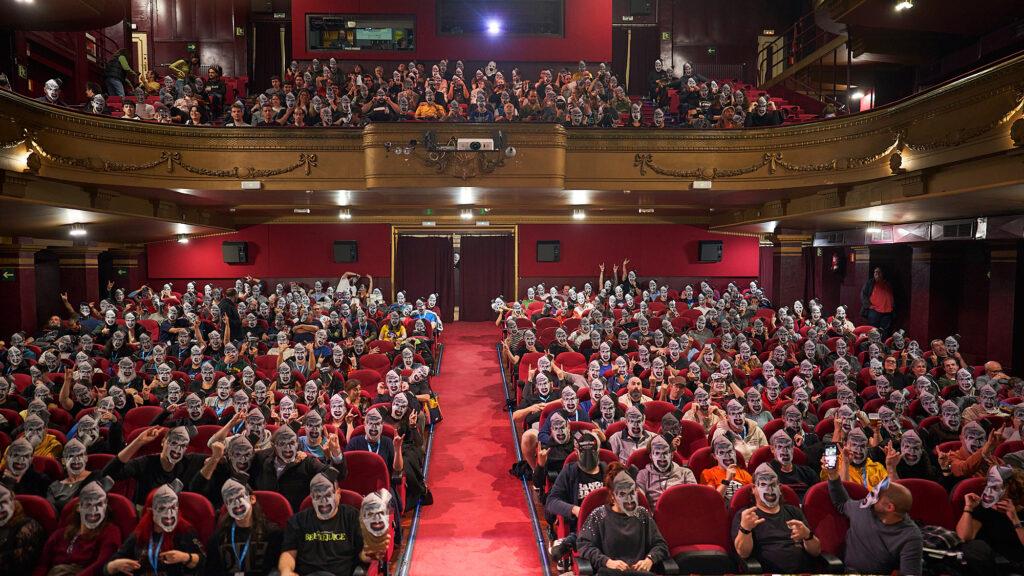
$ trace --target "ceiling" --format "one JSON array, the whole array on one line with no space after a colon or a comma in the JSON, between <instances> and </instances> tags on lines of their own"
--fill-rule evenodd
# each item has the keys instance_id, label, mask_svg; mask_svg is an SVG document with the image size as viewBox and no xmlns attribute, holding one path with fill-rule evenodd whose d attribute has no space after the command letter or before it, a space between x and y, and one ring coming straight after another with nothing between
<instances>
[{"instance_id":1,"label":"ceiling","mask_svg":"<svg viewBox=\"0 0 1024 576\"><path fill-rule=\"evenodd\" d=\"M21 30L64 31L76 31L102 29L116 24L122 21L128 13L128 0L34 0L19 2L12 0L5 0L3 4L4 18L0 20L0 27L13 28Z\"/></svg>"},{"instance_id":2,"label":"ceiling","mask_svg":"<svg viewBox=\"0 0 1024 576\"><path fill-rule=\"evenodd\" d=\"M173 222L83 210L26 202L0 197L0 211L3 215L2 235L14 237L21 236L57 240L67 240L71 238L69 232L72 224L84 224L88 233L83 240L105 243L140 243L174 238L178 234L202 235L223 232L215 228L182 224Z\"/></svg>"},{"instance_id":3,"label":"ceiling","mask_svg":"<svg viewBox=\"0 0 1024 576\"><path fill-rule=\"evenodd\" d=\"M955 35L979 36L1001 27L1021 16L1023 6L1020 0L986 0L980 3L966 2L959 0L915 0L911 9L897 12L894 8L897 0L864 0L838 21L851 26L861 26L873 28L885 28L902 31L928 32Z\"/></svg>"}]
</instances>

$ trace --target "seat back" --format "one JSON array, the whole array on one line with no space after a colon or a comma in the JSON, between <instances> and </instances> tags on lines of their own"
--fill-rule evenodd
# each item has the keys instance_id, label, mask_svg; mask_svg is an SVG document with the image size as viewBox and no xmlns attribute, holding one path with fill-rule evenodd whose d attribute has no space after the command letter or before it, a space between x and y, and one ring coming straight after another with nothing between
<instances>
[{"instance_id":1,"label":"seat back","mask_svg":"<svg viewBox=\"0 0 1024 576\"><path fill-rule=\"evenodd\" d=\"M254 491L252 492L267 518L276 523L284 530L287 521L293 514L290 504L286 498L277 492L265 491Z\"/></svg>"},{"instance_id":2,"label":"seat back","mask_svg":"<svg viewBox=\"0 0 1024 576\"><path fill-rule=\"evenodd\" d=\"M688 465L694 473L698 482L700 482L702 472L707 469L718 465L714 457L710 447L702 447L692 454L688 462ZM736 461L739 468L746 469L744 457L739 451L736 451Z\"/></svg>"},{"instance_id":3,"label":"seat back","mask_svg":"<svg viewBox=\"0 0 1024 576\"><path fill-rule=\"evenodd\" d=\"M849 525L848 519L836 510L833 505L829 494L827 482L822 482L812 486L805 495L803 511L811 528L820 540L823 551L837 556L841 555L842 544L845 538ZM843 482L845 487L851 499L858 500L863 498L869 492L864 486L850 482Z\"/></svg>"},{"instance_id":4,"label":"seat back","mask_svg":"<svg viewBox=\"0 0 1024 576\"><path fill-rule=\"evenodd\" d=\"M44 474L52 480L55 481L63 479L65 476L63 468L58 460L52 457L35 455L32 459L32 466L36 471Z\"/></svg>"},{"instance_id":5,"label":"seat back","mask_svg":"<svg viewBox=\"0 0 1024 576\"><path fill-rule=\"evenodd\" d=\"M633 452L626 463L627 467L634 466L639 470L641 470L651 463L651 460L648 448L642 448ZM685 460L676 452L671 456L674 462L680 465L685 465Z\"/></svg>"},{"instance_id":6,"label":"seat back","mask_svg":"<svg viewBox=\"0 0 1024 576\"><path fill-rule=\"evenodd\" d=\"M941 526L951 530L955 529L957 517L953 515L953 510L946 489L935 481L916 478L897 480L910 491L913 497L912 507L909 513L911 519L927 525Z\"/></svg>"},{"instance_id":7,"label":"seat back","mask_svg":"<svg viewBox=\"0 0 1024 576\"><path fill-rule=\"evenodd\" d=\"M995 450L995 456L1001 458L1007 454L1019 451L1024 449L1024 442L1020 441L1008 441L1000 444Z\"/></svg>"},{"instance_id":8,"label":"seat back","mask_svg":"<svg viewBox=\"0 0 1024 576\"><path fill-rule=\"evenodd\" d=\"M687 462L691 459L694 452L708 446L708 442L707 435L700 424L687 420L681 420L681 440L677 451Z\"/></svg>"},{"instance_id":9,"label":"seat back","mask_svg":"<svg viewBox=\"0 0 1024 576\"><path fill-rule=\"evenodd\" d=\"M580 513L578 517L578 530L581 530L583 525L593 510L609 503L610 495L607 487L601 487L590 492L584 499L580 506ZM650 511L650 506L646 497L642 491L638 491L638 497L639 505L645 507Z\"/></svg>"},{"instance_id":10,"label":"seat back","mask_svg":"<svg viewBox=\"0 0 1024 576\"><path fill-rule=\"evenodd\" d=\"M680 484L668 488L659 498L654 512L655 520L667 544L670 551L682 546L704 545L719 546L724 552L732 549L729 537L728 517L720 494L713 487L697 484ZM699 522L691 521L700 518Z\"/></svg>"},{"instance_id":11,"label":"seat back","mask_svg":"<svg viewBox=\"0 0 1024 576\"><path fill-rule=\"evenodd\" d=\"M158 406L138 406L129 410L125 415L123 426L123 432L126 438L138 429L149 427L151 422L165 409Z\"/></svg>"},{"instance_id":12,"label":"seat back","mask_svg":"<svg viewBox=\"0 0 1024 576\"><path fill-rule=\"evenodd\" d=\"M14 496L21 504L26 516L33 518L39 522L47 533L51 533L56 529L57 523L56 513L52 505L45 498L37 496L21 494Z\"/></svg>"},{"instance_id":13,"label":"seat back","mask_svg":"<svg viewBox=\"0 0 1024 576\"><path fill-rule=\"evenodd\" d=\"M664 415L676 411L676 407L672 404L665 401L653 400L648 402L644 403L645 415L645 426L648 430L655 431L660 431L661 421ZM649 391L644 393L651 393Z\"/></svg>"},{"instance_id":14,"label":"seat back","mask_svg":"<svg viewBox=\"0 0 1024 576\"><path fill-rule=\"evenodd\" d=\"M965 497L967 493L981 494L987 483L987 478L969 478L958 483L954 488L952 495L950 499L953 517L958 518L962 515L965 504Z\"/></svg>"},{"instance_id":15,"label":"seat back","mask_svg":"<svg viewBox=\"0 0 1024 576\"><path fill-rule=\"evenodd\" d=\"M618 458L614 452L604 449L599 449L599 461L609 463L617 462ZM564 463L563 467L571 462L578 462L578 453L574 451L569 454Z\"/></svg>"},{"instance_id":16,"label":"seat back","mask_svg":"<svg viewBox=\"0 0 1024 576\"><path fill-rule=\"evenodd\" d=\"M382 379L391 367L391 362L385 354L366 354L359 359L360 368L377 371Z\"/></svg>"},{"instance_id":17,"label":"seat back","mask_svg":"<svg viewBox=\"0 0 1024 576\"><path fill-rule=\"evenodd\" d=\"M211 503L201 494L182 491L179 496L180 515L195 528L202 542L208 541L216 523L215 513Z\"/></svg>"},{"instance_id":18,"label":"seat back","mask_svg":"<svg viewBox=\"0 0 1024 576\"><path fill-rule=\"evenodd\" d=\"M388 469L382 457L372 452L353 450L345 453L345 457L348 461L349 473L345 479L338 482L340 488L351 490L363 496L382 489L388 489L390 485Z\"/></svg>"}]
</instances>

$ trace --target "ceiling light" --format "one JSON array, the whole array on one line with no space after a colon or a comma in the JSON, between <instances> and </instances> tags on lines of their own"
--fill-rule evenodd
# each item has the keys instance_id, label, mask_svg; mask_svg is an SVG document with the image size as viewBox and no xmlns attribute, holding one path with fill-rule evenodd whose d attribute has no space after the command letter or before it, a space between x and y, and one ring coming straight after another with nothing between
<instances>
[{"instance_id":1,"label":"ceiling light","mask_svg":"<svg viewBox=\"0 0 1024 576\"><path fill-rule=\"evenodd\" d=\"M574 210L572 215L573 219L577 220L581 220L585 219L586 215L584 210L578 209L580 210Z\"/></svg>"},{"instance_id":2,"label":"ceiling light","mask_svg":"<svg viewBox=\"0 0 1024 576\"><path fill-rule=\"evenodd\" d=\"M575 205L584 205L590 203L590 190L570 190L570 204Z\"/></svg>"},{"instance_id":3,"label":"ceiling light","mask_svg":"<svg viewBox=\"0 0 1024 576\"><path fill-rule=\"evenodd\" d=\"M495 19L487 20L486 27L487 25L487 33L490 35L496 35L501 33L501 22Z\"/></svg>"},{"instance_id":4,"label":"ceiling light","mask_svg":"<svg viewBox=\"0 0 1024 576\"><path fill-rule=\"evenodd\" d=\"M859 90L857 90L850 95L850 99L853 100L858 100L862 99L865 95L863 91Z\"/></svg>"},{"instance_id":5,"label":"ceiling light","mask_svg":"<svg viewBox=\"0 0 1024 576\"><path fill-rule=\"evenodd\" d=\"M652 214L654 213L654 209L652 208L639 208L638 211L639 214Z\"/></svg>"},{"instance_id":6,"label":"ceiling light","mask_svg":"<svg viewBox=\"0 0 1024 576\"><path fill-rule=\"evenodd\" d=\"M460 187L458 195L458 204L473 204L475 201L475 196L473 188L469 187Z\"/></svg>"},{"instance_id":7,"label":"ceiling light","mask_svg":"<svg viewBox=\"0 0 1024 576\"><path fill-rule=\"evenodd\" d=\"M882 232L881 224L877 222L869 222L865 231L869 234L878 234Z\"/></svg>"},{"instance_id":8,"label":"ceiling light","mask_svg":"<svg viewBox=\"0 0 1024 576\"><path fill-rule=\"evenodd\" d=\"M910 0L904 0L897 2L894 9L898 12L903 11L909 9L913 7L913 2Z\"/></svg>"},{"instance_id":9,"label":"ceiling light","mask_svg":"<svg viewBox=\"0 0 1024 576\"><path fill-rule=\"evenodd\" d=\"M308 208L295 208L294 207L293 212L297 214L310 214L312 209Z\"/></svg>"},{"instance_id":10,"label":"ceiling light","mask_svg":"<svg viewBox=\"0 0 1024 576\"><path fill-rule=\"evenodd\" d=\"M350 220L352 217L351 213L349 210L345 209L346 210L340 210L339 213L339 219L346 220Z\"/></svg>"},{"instance_id":11,"label":"ceiling light","mask_svg":"<svg viewBox=\"0 0 1024 576\"><path fill-rule=\"evenodd\" d=\"M177 242L181 244L187 244L189 243L189 239L188 235L184 234L180 234L178 235L177 236Z\"/></svg>"},{"instance_id":12,"label":"ceiling light","mask_svg":"<svg viewBox=\"0 0 1024 576\"><path fill-rule=\"evenodd\" d=\"M461 219L466 220L472 219L473 215L471 210L462 210L460 215Z\"/></svg>"},{"instance_id":13,"label":"ceiling light","mask_svg":"<svg viewBox=\"0 0 1024 576\"><path fill-rule=\"evenodd\" d=\"M71 226L69 233L72 236L84 236L88 233L85 228L82 224L78 224L76 223Z\"/></svg>"}]
</instances>

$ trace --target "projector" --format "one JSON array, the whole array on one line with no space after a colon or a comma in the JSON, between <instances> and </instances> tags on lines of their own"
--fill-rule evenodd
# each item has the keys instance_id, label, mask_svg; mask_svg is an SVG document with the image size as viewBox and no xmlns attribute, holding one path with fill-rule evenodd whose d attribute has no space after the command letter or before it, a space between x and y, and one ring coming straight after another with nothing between
<instances>
[{"instance_id":1,"label":"projector","mask_svg":"<svg viewBox=\"0 0 1024 576\"><path fill-rule=\"evenodd\" d=\"M486 138L459 138L457 141L457 151L492 151L495 149L494 140Z\"/></svg>"}]
</instances>

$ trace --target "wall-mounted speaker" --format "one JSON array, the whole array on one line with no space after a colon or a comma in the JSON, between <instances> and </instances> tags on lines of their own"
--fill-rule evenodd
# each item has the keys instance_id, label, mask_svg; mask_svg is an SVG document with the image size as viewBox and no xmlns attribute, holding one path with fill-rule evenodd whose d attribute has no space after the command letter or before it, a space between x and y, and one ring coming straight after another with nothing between
<instances>
[{"instance_id":1,"label":"wall-mounted speaker","mask_svg":"<svg viewBox=\"0 0 1024 576\"><path fill-rule=\"evenodd\" d=\"M723 255L723 241L699 241L699 248L698 261L701 263L710 263L721 262Z\"/></svg>"},{"instance_id":2,"label":"wall-mounted speaker","mask_svg":"<svg viewBox=\"0 0 1024 576\"><path fill-rule=\"evenodd\" d=\"M652 10L652 4L653 0L631 0L630 5L630 12L632 16L646 16L651 14Z\"/></svg>"},{"instance_id":3,"label":"wall-mounted speaker","mask_svg":"<svg viewBox=\"0 0 1024 576\"><path fill-rule=\"evenodd\" d=\"M560 241L537 241L537 262L560 262Z\"/></svg>"},{"instance_id":4,"label":"wall-mounted speaker","mask_svg":"<svg viewBox=\"0 0 1024 576\"><path fill-rule=\"evenodd\" d=\"M334 244L334 263L349 263L358 262L358 243L355 241L336 241Z\"/></svg>"},{"instance_id":5,"label":"wall-mounted speaker","mask_svg":"<svg viewBox=\"0 0 1024 576\"><path fill-rule=\"evenodd\" d=\"M232 264L241 264L248 263L248 249L247 242L223 242L222 247L223 259L225 263Z\"/></svg>"}]
</instances>

